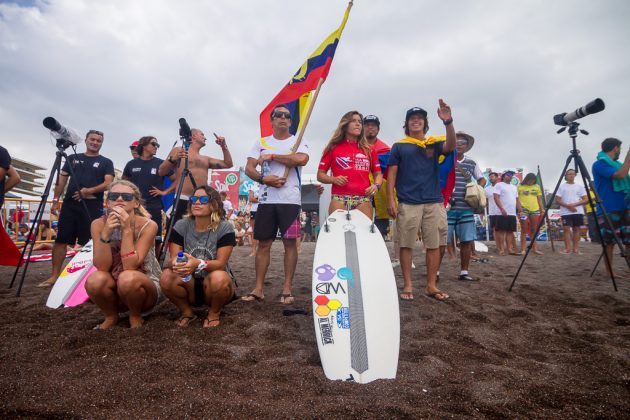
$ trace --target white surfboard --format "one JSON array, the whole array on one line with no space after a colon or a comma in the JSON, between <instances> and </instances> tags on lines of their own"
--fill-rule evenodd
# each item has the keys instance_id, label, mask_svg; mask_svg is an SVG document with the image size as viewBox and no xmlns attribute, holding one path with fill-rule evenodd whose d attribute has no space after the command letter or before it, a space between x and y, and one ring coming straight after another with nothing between
<instances>
[{"instance_id":1,"label":"white surfboard","mask_svg":"<svg viewBox=\"0 0 630 420\"><path fill-rule=\"evenodd\" d=\"M70 296L84 276L89 271L93 264L93 254L92 250L93 246L91 239L72 259L66 266L55 283L49 295L46 306L55 309L63 306L66 300Z\"/></svg>"},{"instance_id":2,"label":"white surfboard","mask_svg":"<svg viewBox=\"0 0 630 420\"><path fill-rule=\"evenodd\" d=\"M314 255L312 284L314 323L320 357L325 375L332 380L348 380L360 383L367 383L377 379L392 379L396 377L400 339L400 322L398 298L394 274L387 249L379 231L365 215L356 209L351 211L337 210L327 218L328 228L322 223Z\"/></svg>"}]
</instances>

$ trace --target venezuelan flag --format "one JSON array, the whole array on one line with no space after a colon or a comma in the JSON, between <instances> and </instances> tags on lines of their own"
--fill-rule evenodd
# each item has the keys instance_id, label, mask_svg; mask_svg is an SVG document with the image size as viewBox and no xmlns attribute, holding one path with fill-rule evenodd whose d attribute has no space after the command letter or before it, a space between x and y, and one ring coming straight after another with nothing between
<instances>
[{"instance_id":1,"label":"venezuelan flag","mask_svg":"<svg viewBox=\"0 0 630 420\"><path fill-rule=\"evenodd\" d=\"M261 136L266 137L272 134L273 130L271 125L270 114L274 106L281 104L286 104L292 114L292 125L290 129L290 134L296 134L302 127L302 123L312 98L312 93L316 88L321 78L322 82L327 78L338 43L348 18L352 2L350 2L347 8L343 19L339 27L325 39L321 45L311 54L294 75L288 83L264 109L260 115Z\"/></svg>"},{"instance_id":2,"label":"venezuelan flag","mask_svg":"<svg viewBox=\"0 0 630 420\"><path fill-rule=\"evenodd\" d=\"M440 155L439 160L439 168L440 186L444 201L444 206L446 206L452 194L455 184L455 164L456 152L453 151L446 155Z\"/></svg>"}]
</instances>

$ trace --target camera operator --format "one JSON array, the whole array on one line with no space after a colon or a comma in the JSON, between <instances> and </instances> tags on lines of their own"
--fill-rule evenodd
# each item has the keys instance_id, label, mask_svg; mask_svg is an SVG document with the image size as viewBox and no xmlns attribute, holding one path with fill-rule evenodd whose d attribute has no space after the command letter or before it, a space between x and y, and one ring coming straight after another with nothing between
<instances>
[{"instance_id":1,"label":"camera operator","mask_svg":"<svg viewBox=\"0 0 630 420\"><path fill-rule=\"evenodd\" d=\"M613 252L615 241L615 235L619 236L626 248L626 254L630 251L630 179L628 175L630 168L630 149L626 154L623 163L619 162L622 142L615 138L606 138L601 145L601 150L592 166L595 188L612 223L613 231L607 225L600 206L597 206L597 213L598 221L608 257L608 261L612 264ZM610 265L607 271L612 272Z\"/></svg>"},{"instance_id":2,"label":"camera operator","mask_svg":"<svg viewBox=\"0 0 630 420\"><path fill-rule=\"evenodd\" d=\"M154 136L144 136L138 142L136 149L139 157L132 160L127 163L123 171L122 178L130 181L136 185L139 189L146 209L158 226L156 238L155 237L156 252L161 241L162 225L162 215L163 205L161 197L169 193L176 188L176 184L172 184L169 188L162 190L163 181L163 177L159 175L159 168L163 161L162 159L155 157L159 148L159 144Z\"/></svg>"},{"instance_id":3,"label":"camera operator","mask_svg":"<svg viewBox=\"0 0 630 420\"><path fill-rule=\"evenodd\" d=\"M51 277L37 286L42 287L48 287L54 284L61 272L68 244L74 245L77 241L81 246L85 244L91 239L90 226L92 221L102 215L103 209L103 193L114 180L114 166L111 160L100 155L100 151L105 137L101 131L89 130L86 136L86 152L69 156L60 172L57 184L55 188L51 214L59 215L58 228L58 234L52 251L52 270ZM60 198L70 178L70 164L76 178L71 180L63 200L60 214ZM84 202L89 212L89 217L85 214ZM78 184L80 191L76 190Z\"/></svg>"}]
</instances>

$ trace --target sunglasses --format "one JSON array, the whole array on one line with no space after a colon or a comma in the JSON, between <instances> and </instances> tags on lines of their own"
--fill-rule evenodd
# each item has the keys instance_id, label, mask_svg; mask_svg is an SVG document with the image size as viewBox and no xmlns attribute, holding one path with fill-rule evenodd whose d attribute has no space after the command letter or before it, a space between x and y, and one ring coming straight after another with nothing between
<instances>
[{"instance_id":1,"label":"sunglasses","mask_svg":"<svg viewBox=\"0 0 630 420\"><path fill-rule=\"evenodd\" d=\"M207 196L192 196L190 197L190 201L192 204L196 204L198 201L200 204L204 204L204 205L209 203L209 197Z\"/></svg>"},{"instance_id":2,"label":"sunglasses","mask_svg":"<svg viewBox=\"0 0 630 420\"><path fill-rule=\"evenodd\" d=\"M285 112L277 111L273 113L272 114L272 118L282 118L291 119L291 113L289 112Z\"/></svg>"},{"instance_id":3,"label":"sunglasses","mask_svg":"<svg viewBox=\"0 0 630 420\"><path fill-rule=\"evenodd\" d=\"M92 134L96 134L102 136L104 135L102 131L94 130L89 130L87 134L88 135Z\"/></svg>"},{"instance_id":4,"label":"sunglasses","mask_svg":"<svg viewBox=\"0 0 630 420\"><path fill-rule=\"evenodd\" d=\"M110 192L109 192L107 195L107 200L112 201L117 201L120 197L124 201L129 202L133 201L135 197L133 193Z\"/></svg>"},{"instance_id":5,"label":"sunglasses","mask_svg":"<svg viewBox=\"0 0 630 420\"><path fill-rule=\"evenodd\" d=\"M149 144L157 148L161 147L160 146L159 143L155 142L152 142Z\"/></svg>"}]
</instances>

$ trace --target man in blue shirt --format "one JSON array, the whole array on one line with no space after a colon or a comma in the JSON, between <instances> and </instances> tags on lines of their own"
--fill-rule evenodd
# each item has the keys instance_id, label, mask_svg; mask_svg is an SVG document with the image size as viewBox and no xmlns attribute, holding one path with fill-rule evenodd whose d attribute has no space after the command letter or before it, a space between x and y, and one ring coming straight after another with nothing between
<instances>
[{"instance_id":1,"label":"man in blue shirt","mask_svg":"<svg viewBox=\"0 0 630 420\"><path fill-rule=\"evenodd\" d=\"M433 136L425 137L429 129L427 113L424 109L417 107L412 108L407 111L404 125L406 137L395 144L392 148L388 166L387 191L388 211L392 217L397 219L396 227L400 245L400 259L404 282L404 287L400 297L404 300L413 300L411 277L412 250L418 236L422 238L426 249L427 281L426 291L427 295L441 301L448 299L448 295L437 288L436 283L440 260L440 253L443 253L446 245L447 221L439 179L439 155L452 152L455 148L456 136L450 107L440 99L439 103L438 116L443 122L446 128L446 136ZM394 196L396 188L397 204Z\"/></svg>"},{"instance_id":2,"label":"man in blue shirt","mask_svg":"<svg viewBox=\"0 0 630 420\"><path fill-rule=\"evenodd\" d=\"M598 153L597 158L592 167L595 188L600 198L604 208L608 214L612 224L612 230L607 224L598 205L597 210L598 221L608 256L608 261L612 262L613 250L615 243L615 235L619 235L626 248L626 255L630 250L630 179L628 175L630 168L630 149L626 154L623 164L618 161L621 151L621 141L615 138L606 138L601 145L602 151ZM607 267L610 274L612 267Z\"/></svg>"}]
</instances>

